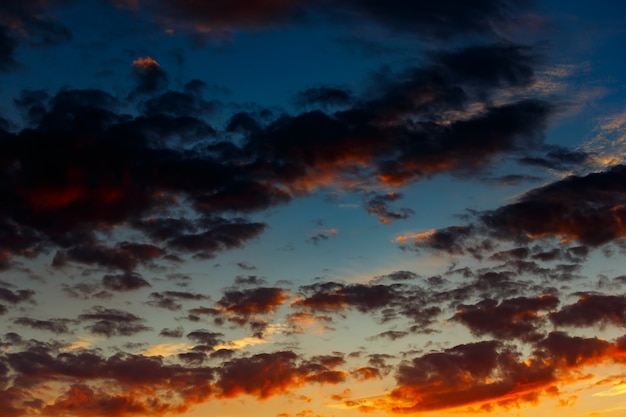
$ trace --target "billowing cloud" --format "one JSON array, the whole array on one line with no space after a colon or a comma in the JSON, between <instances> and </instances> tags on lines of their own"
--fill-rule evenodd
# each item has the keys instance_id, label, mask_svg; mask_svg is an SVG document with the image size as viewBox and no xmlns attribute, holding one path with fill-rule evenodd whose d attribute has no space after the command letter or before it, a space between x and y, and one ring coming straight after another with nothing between
<instances>
[{"instance_id":1,"label":"billowing cloud","mask_svg":"<svg viewBox=\"0 0 626 417\"><path fill-rule=\"evenodd\" d=\"M249 357L236 359L225 362L218 371L219 377L215 385L220 391L220 396L230 398L243 394L253 395L260 399L264 399L274 395L287 392L304 384L314 382L335 384L344 380L347 373L330 368L318 360L299 363L297 354L287 351L260 354Z\"/></svg>"},{"instance_id":2,"label":"billowing cloud","mask_svg":"<svg viewBox=\"0 0 626 417\"><path fill-rule=\"evenodd\" d=\"M339 311L348 308L355 308L360 311L365 312L390 306L401 299L398 295L393 286L379 285L371 285L356 284L346 285L333 282L327 282L300 287L304 296L293 302L294 306L302 307L316 311Z\"/></svg>"},{"instance_id":3,"label":"billowing cloud","mask_svg":"<svg viewBox=\"0 0 626 417\"><path fill-rule=\"evenodd\" d=\"M578 252L584 257L590 248L617 241L626 234L624 226L626 213L624 209L626 201L622 185L626 175L626 167L619 165L602 172L591 173L585 176L570 176L524 193L517 201L494 210L475 213L475 222L465 226L456 226L432 231L425 235L418 235L397 239L399 242L409 240L418 247L427 247L452 253L474 252L478 254L492 250L493 246L485 246L486 241L480 240L495 238L502 241L510 241L528 244L534 240L544 238L558 238L564 243L575 241L583 245L566 249L571 260Z\"/></svg>"},{"instance_id":4,"label":"billowing cloud","mask_svg":"<svg viewBox=\"0 0 626 417\"><path fill-rule=\"evenodd\" d=\"M162 357L156 356L147 357L120 353L107 358L90 351L58 353L52 346L27 347L22 351L3 355L1 363L12 370L9 388L2 387L1 406L11 416L24 416L34 413L49 416L62 414L76 416L94 413L101 415L151 415L158 416L166 413L181 413L187 410L191 405L207 399L211 393L212 369L205 367L187 367L165 363ZM40 398L38 389L52 380L62 383L66 388L58 392L58 396L50 401L44 401Z\"/></svg>"},{"instance_id":5,"label":"billowing cloud","mask_svg":"<svg viewBox=\"0 0 626 417\"><path fill-rule=\"evenodd\" d=\"M504 300L500 303L492 299L485 299L474 305L460 305L453 319L462 323L469 327L472 332L478 335L488 334L500 340L507 340L513 338L518 338L529 340L539 337L537 333L545 321L545 317L539 316L540 312L553 310L559 305L559 299L551 295L545 295L535 298L520 297Z\"/></svg>"},{"instance_id":6,"label":"billowing cloud","mask_svg":"<svg viewBox=\"0 0 626 417\"><path fill-rule=\"evenodd\" d=\"M527 402L536 402L539 396L548 395L558 382L572 377L571 372L575 372L588 365L609 362L624 354L618 339L614 344L598 338L584 338L553 331L535 344L537 348L529 358L521 360L521 354L512 347L496 341L484 341L460 345L438 352L428 353L401 364L396 375L398 386L391 392L392 410L400 412L420 412L471 406L488 411L498 406L507 407Z\"/></svg>"},{"instance_id":7,"label":"billowing cloud","mask_svg":"<svg viewBox=\"0 0 626 417\"><path fill-rule=\"evenodd\" d=\"M549 319L557 326L580 327L588 327L598 325L602 326L611 325L622 327L626 327L626 297L622 295L606 295L589 293L580 296L576 303L564 306L561 309L550 314Z\"/></svg>"}]
</instances>

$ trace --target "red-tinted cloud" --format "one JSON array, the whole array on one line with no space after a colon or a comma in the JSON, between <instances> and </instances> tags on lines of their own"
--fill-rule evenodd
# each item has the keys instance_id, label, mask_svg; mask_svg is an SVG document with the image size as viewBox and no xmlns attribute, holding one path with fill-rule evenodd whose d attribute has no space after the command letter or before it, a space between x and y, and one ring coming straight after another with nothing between
<instances>
[{"instance_id":1,"label":"red-tinted cloud","mask_svg":"<svg viewBox=\"0 0 626 417\"><path fill-rule=\"evenodd\" d=\"M561 309L550 314L550 320L557 326L588 327L597 325L604 326L609 324L620 327L626 327L626 297L622 295L605 295L589 293L582 295L576 303L564 306Z\"/></svg>"},{"instance_id":2,"label":"red-tinted cloud","mask_svg":"<svg viewBox=\"0 0 626 417\"><path fill-rule=\"evenodd\" d=\"M391 409L396 412L418 412L471 406L491 410L495 407L517 405L526 402L536 402L540 395L551 395L556 384L570 380L585 366L611 362L623 356L624 352L619 340L613 343L601 339L577 337L558 332L552 332L546 338L536 341L533 354L523 361L523 355L512 347L496 341L486 341L461 345L439 352L429 353L401 364L396 375L398 387L392 391L390 398L395 405Z\"/></svg>"},{"instance_id":3,"label":"red-tinted cloud","mask_svg":"<svg viewBox=\"0 0 626 417\"><path fill-rule=\"evenodd\" d=\"M215 385L220 391L220 396L230 398L243 394L253 395L261 399L286 392L310 382L337 384L345 379L346 372L331 369L326 365L315 360L299 364L296 353L285 351L266 354L260 354L245 358L236 359L224 363L222 367L217 370L219 377Z\"/></svg>"},{"instance_id":4,"label":"red-tinted cloud","mask_svg":"<svg viewBox=\"0 0 626 417\"><path fill-rule=\"evenodd\" d=\"M218 305L222 307L226 313L236 316L246 317L259 314L267 314L272 312L286 301L290 295L282 289L275 287L260 287L251 289L226 291L223 297L218 301Z\"/></svg>"}]
</instances>

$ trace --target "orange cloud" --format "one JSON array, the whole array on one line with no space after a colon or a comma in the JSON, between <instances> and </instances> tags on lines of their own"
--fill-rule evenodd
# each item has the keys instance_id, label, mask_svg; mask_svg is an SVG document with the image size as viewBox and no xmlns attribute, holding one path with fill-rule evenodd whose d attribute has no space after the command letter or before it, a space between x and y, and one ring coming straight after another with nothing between
<instances>
[{"instance_id":1,"label":"orange cloud","mask_svg":"<svg viewBox=\"0 0 626 417\"><path fill-rule=\"evenodd\" d=\"M157 61L152 58L148 56L146 57L140 57L135 59L132 63L133 66L136 67L144 69L148 69L156 67L160 67L160 65Z\"/></svg>"},{"instance_id":2,"label":"orange cloud","mask_svg":"<svg viewBox=\"0 0 626 417\"><path fill-rule=\"evenodd\" d=\"M577 337L554 331L544 339L536 343L536 349L531 357L521 362L521 354L495 341L486 341L461 345L439 352L429 353L399 365L397 376L398 386L389 394L387 408L394 413L408 413L472 407L491 412L495 407L507 407L524 403L535 403L541 395L555 396L556 385L578 380L582 369L588 366L623 360L626 351L623 341L619 339L612 343L596 338Z\"/></svg>"}]
</instances>

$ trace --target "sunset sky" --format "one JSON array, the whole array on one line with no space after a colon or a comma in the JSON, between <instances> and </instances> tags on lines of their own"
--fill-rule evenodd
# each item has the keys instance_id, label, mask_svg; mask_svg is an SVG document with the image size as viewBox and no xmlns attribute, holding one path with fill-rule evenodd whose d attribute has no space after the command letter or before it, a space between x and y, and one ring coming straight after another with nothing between
<instances>
[{"instance_id":1,"label":"sunset sky","mask_svg":"<svg viewBox=\"0 0 626 417\"><path fill-rule=\"evenodd\" d=\"M249 417L465 416L524 417L620 417L626 414L626 4L622 0L577 1L483 0L1 0L0 9L0 417Z\"/></svg>"}]
</instances>

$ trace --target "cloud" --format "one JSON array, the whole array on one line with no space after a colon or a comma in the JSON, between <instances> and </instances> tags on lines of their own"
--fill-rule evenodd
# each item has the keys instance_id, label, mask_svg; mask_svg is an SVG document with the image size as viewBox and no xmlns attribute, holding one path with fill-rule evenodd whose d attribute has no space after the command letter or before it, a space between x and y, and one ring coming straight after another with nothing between
<instances>
[{"instance_id":1,"label":"cloud","mask_svg":"<svg viewBox=\"0 0 626 417\"><path fill-rule=\"evenodd\" d=\"M232 398L241 394L253 395L260 399L265 399L278 394L285 393L306 383L335 384L344 380L346 373L331 369L322 361L313 359L307 362L298 363L298 357L295 353L288 351L270 353L263 353L244 358L238 358L224 363L217 371L219 376L215 385L220 391L220 396L226 398Z\"/></svg>"},{"instance_id":2,"label":"cloud","mask_svg":"<svg viewBox=\"0 0 626 417\"><path fill-rule=\"evenodd\" d=\"M64 334L71 333L67 325L74 321L67 319L51 319L43 320L35 319L28 317L20 317L12 321L16 324L25 326L29 327L33 329L49 331L58 334Z\"/></svg>"},{"instance_id":3,"label":"cloud","mask_svg":"<svg viewBox=\"0 0 626 417\"><path fill-rule=\"evenodd\" d=\"M0 225L11 238L0 243L6 268L14 256L35 256L52 248L57 249L56 267L71 262L130 272L141 266L151 267L163 261L176 261L187 255L208 259L220 251L240 247L265 231L268 225L239 216L265 210L326 185L355 189L367 183L396 187L439 173L477 173L498 155L537 145L554 106L545 101L529 99L494 100L505 87L523 87L532 82L536 59L527 48L501 43L463 48L429 56L421 65L393 74L381 74L373 83L375 87L340 110L325 112L318 110L292 115L237 113L225 124L228 131L240 131L237 143L220 134L203 119L211 106L198 91L161 91L165 74L154 58L138 58L133 65L138 90L155 95L136 105L143 114L127 116L119 99L102 90L62 90L52 96L24 93L19 101L33 126L9 135L0 145L11 174L2 179L7 202L0 211ZM391 210L387 205L400 196L398 192L374 195L366 207L383 221L408 217L410 209ZM151 239L152 245L142 240L102 243L96 233L122 225ZM315 243L331 236L321 231L309 239ZM350 6L370 8L374 5L354 3ZM187 211L171 211L185 206Z\"/></svg>"},{"instance_id":4,"label":"cloud","mask_svg":"<svg viewBox=\"0 0 626 417\"><path fill-rule=\"evenodd\" d=\"M626 233L623 223L626 218L626 198L621 185L626 177L626 167L618 165L601 172L597 172L582 176L573 175L538 188L533 189L523 194L513 203L488 211L470 213L471 222L462 226L456 226L430 231L425 234L418 234L397 237L396 241L400 243L408 242L416 248L427 248L446 251L452 254L460 254L469 253L479 258L495 249L495 242L514 242L520 245L529 245L533 242L540 243L557 237L565 247L555 252L536 251L533 255L534 259L546 261L559 258L577 262L583 260L592 248L612 243L618 243ZM580 245L572 245L576 241Z\"/></svg>"},{"instance_id":5,"label":"cloud","mask_svg":"<svg viewBox=\"0 0 626 417\"><path fill-rule=\"evenodd\" d=\"M405 219L415 214L414 210L407 208L402 208L396 211L389 209L388 204L402 197L402 194L395 192L391 192L384 194L379 194L375 195L365 203L366 209L368 213L378 216L379 221L385 224L390 223L394 220Z\"/></svg>"},{"instance_id":6,"label":"cloud","mask_svg":"<svg viewBox=\"0 0 626 417\"><path fill-rule=\"evenodd\" d=\"M187 338L201 345L202 349L211 350L222 342L222 333L211 332L206 330L197 330L187 334Z\"/></svg>"},{"instance_id":7,"label":"cloud","mask_svg":"<svg viewBox=\"0 0 626 417\"><path fill-rule=\"evenodd\" d=\"M101 306L95 306L86 312L78 316L79 321L94 322L86 327L91 333L108 337L117 336L132 336L144 331L151 330L151 328L142 324L145 320L131 313L115 309L108 309Z\"/></svg>"},{"instance_id":8,"label":"cloud","mask_svg":"<svg viewBox=\"0 0 626 417\"><path fill-rule=\"evenodd\" d=\"M252 316L272 313L288 299L289 295L284 289L276 287L258 287L258 288L239 290L233 290L225 291L223 296L217 303L223 310L226 314L245 319Z\"/></svg>"},{"instance_id":9,"label":"cloud","mask_svg":"<svg viewBox=\"0 0 626 417\"><path fill-rule=\"evenodd\" d=\"M0 287L0 300L2 300L15 305L21 303L29 301L30 302L34 302L33 297L36 292L30 289L26 290L18 290L14 291L8 288Z\"/></svg>"},{"instance_id":10,"label":"cloud","mask_svg":"<svg viewBox=\"0 0 626 417\"><path fill-rule=\"evenodd\" d=\"M331 228L329 229L320 229L316 230L316 234L313 235L309 237L308 241L316 245L323 241L329 240L331 237L336 238L338 234L338 232L335 228Z\"/></svg>"},{"instance_id":11,"label":"cloud","mask_svg":"<svg viewBox=\"0 0 626 417\"><path fill-rule=\"evenodd\" d=\"M177 302L182 300L186 301L205 300L210 298L206 295L188 292L176 291L165 291L163 292L154 292L150 294L151 300L147 302L148 305L166 309L173 311L180 310L183 305Z\"/></svg>"},{"instance_id":12,"label":"cloud","mask_svg":"<svg viewBox=\"0 0 626 417\"><path fill-rule=\"evenodd\" d=\"M248 0L236 4L226 1L219 1L208 3L201 3L190 1L155 0L142 3L140 7L145 5L149 11L153 13L170 27L207 35L214 34L219 35L224 32L238 27L247 28L264 27L284 23L296 18L298 14L299 2L291 0L273 0L261 2ZM306 4L308 0L300 3Z\"/></svg>"},{"instance_id":13,"label":"cloud","mask_svg":"<svg viewBox=\"0 0 626 417\"><path fill-rule=\"evenodd\" d=\"M543 167L550 169L563 171L578 167L585 166L589 160L593 158L593 154L586 151L569 149L555 145L545 146L547 152L545 156L535 157L529 156L519 159L519 162L527 165Z\"/></svg>"},{"instance_id":14,"label":"cloud","mask_svg":"<svg viewBox=\"0 0 626 417\"><path fill-rule=\"evenodd\" d=\"M86 300L91 298L102 299L107 299L112 297L114 295L108 291L102 290L101 285L96 283L81 282L73 285L62 284L62 289L65 294L73 298Z\"/></svg>"},{"instance_id":15,"label":"cloud","mask_svg":"<svg viewBox=\"0 0 626 417\"><path fill-rule=\"evenodd\" d=\"M576 303L564 306L558 311L552 312L549 317L552 322L557 326L586 327L597 326L595 325L605 326L609 324L620 327L626 327L626 297L618 295L589 294L582 294Z\"/></svg>"},{"instance_id":16,"label":"cloud","mask_svg":"<svg viewBox=\"0 0 626 417\"><path fill-rule=\"evenodd\" d=\"M586 245L597 246L608 242L623 235L624 231L622 225L625 213L623 213L624 194L620 186L626 174L626 167L616 166L606 171L582 176L572 176L526 193L517 202L480 215L480 220L493 235L500 238L519 239L531 239L546 236L554 236L566 240L576 240Z\"/></svg>"},{"instance_id":17,"label":"cloud","mask_svg":"<svg viewBox=\"0 0 626 417\"><path fill-rule=\"evenodd\" d=\"M326 282L299 287L303 296L292 303L293 306L305 308L314 311L340 311L347 308L355 308L362 312L366 312L391 306L402 298L392 286L355 284L346 285L333 282Z\"/></svg>"},{"instance_id":18,"label":"cloud","mask_svg":"<svg viewBox=\"0 0 626 417\"><path fill-rule=\"evenodd\" d=\"M48 416L63 414L77 416L95 413L101 415L159 415L185 412L191 405L207 400L211 392L212 369L205 367L186 367L175 364L166 364L161 356L145 356L120 353L107 358L94 351L83 350L78 352L57 353L52 347L44 345L9 354L4 357L5 362L14 373L10 376L12 385L0 395L3 410L11 410L13 416L25 416L34 413ZM48 384L51 379L60 382L62 386L56 397L45 401L38 398L39 388Z\"/></svg>"},{"instance_id":19,"label":"cloud","mask_svg":"<svg viewBox=\"0 0 626 417\"><path fill-rule=\"evenodd\" d=\"M455 0L444 0L436 6L402 0L395 0L384 6L375 1L365 0L350 0L339 5L325 0L275 0L263 2L247 0L236 5L223 1L213 2L209 4L186 1L178 2L167 0L152 0L138 4L132 3L132 9L144 10L152 14L155 19L162 22L166 28L180 30L206 36L220 36L236 29L263 28L279 26L295 22L306 22L313 23L321 17L325 20L339 21L348 26L378 25L394 32L416 34L426 38L444 40L468 34L493 35L497 29L513 21L516 13L525 8L527 2L516 2L504 0L485 0L470 7L461 1ZM128 9L128 3L115 1L114 4Z\"/></svg>"},{"instance_id":20,"label":"cloud","mask_svg":"<svg viewBox=\"0 0 626 417\"><path fill-rule=\"evenodd\" d=\"M149 287L151 285L146 280L142 278L140 274L136 273L127 272L127 273L115 275L106 275L102 278L102 282L105 288L114 291L130 291L145 287Z\"/></svg>"},{"instance_id":21,"label":"cloud","mask_svg":"<svg viewBox=\"0 0 626 417\"><path fill-rule=\"evenodd\" d=\"M484 341L459 345L439 352L428 353L400 364L396 376L398 386L390 393L391 409L396 412L418 412L439 410L470 406L488 411L498 407L508 407L526 402L536 402L540 395L548 395L556 383L567 380L587 365L610 362L623 353L619 340L613 343L597 338L584 338L559 332L552 332L535 343L536 349L530 357L522 361L521 354L512 347L497 341Z\"/></svg>"},{"instance_id":22,"label":"cloud","mask_svg":"<svg viewBox=\"0 0 626 417\"><path fill-rule=\"evenodd\" d=\"M15 57L18 47L25 44L35 47L44 47L64 43L72 39L72 33L69 28L47 14L47 10L70 2L61 0L46 1L34 0L6 0L0 6L0 12L2 19L0 26L0 72L12 71L20 66Z\"/></svg>"},{"instance_id":23,"label":"cloud","mask_svg":"<svg viewBox=\"0 0 626 417\"><path fill-rule=\"evenodd\" d=\"M559 305L559 299L552 295L545 295L535 298L521 297L504 300L500 303L492 299L485 299L474 305L459 305L458 310L451 320L460 322L467 326L473 333L479 336L487 334L501 340L508 340L514 338L520 338L524 340L532 340L540 336L538 333L545 321L545 316L539 316L540 312L553 310Z\"/></svg>"},{"instance_id":24,"label":"cloud","mask_svg":"<svg viewBox=\"0 0 626 417\"><path fill-rule=\"evenodd\" d=\"M98 243L81 246L76 246L67 250L57 252L53 260L53 265L57 267L65 266L68 261L72 261L88 265L95 264L108 269L118 269L128 271L134 269L141 264L145 265L162 256L165 252L160 248L154 245L123 242L115 248L110 247L106 247ZM123 291L125 285L132 287L134 285L138 288L149 284L139 276L128 273L120 275L108 275L103 278L103 283L107 288L119 291ZM129 290L134 288L126 288Z\"/></svg>"},{"instance_id":25,"label":"cloud","mask_svg":"<svg viewBox=\"0 0 626 417\"><path fill-rule=\"evenodd\" d=\"M392 30L419 34L428 37L445 39L470 33L487 34L494 33L494 24L501 23L513 18L513 12L524 6L525 2L517 2L497 0L487 0L478 2L471 7L462 1L454 0L445 0L434 5L427 3L416 3L409 0L393 0L384 5L374 0L350 0L338 7L349 14L354 13L356 18L365 18L378 23Z\"/></svg>"},{"instance_id":26,"label":"cloud","mask_svg":"<svg viewBox=\"0 0 626 417\"><path fill-rule=\"evenodd\" d=\"M134 93L139 94L147 94L154 93L166 87L168 80L167 74L161 67L157 61L148 56L135 59L132 63L132 71L137 83L135 88Z\"/></svg>"},{"instance_id":27,"label":"cloud","mask_svg":"<svg viewBox=\"0 0 626 417\"><path fill-rule=\"evenodd\" d=\"M176 338L181 338L183 335L184 330L182 327L178 327L174 329L164 328L164 330L163 328L159 334L160 336Z\"/></svg>"}]
</instances>

